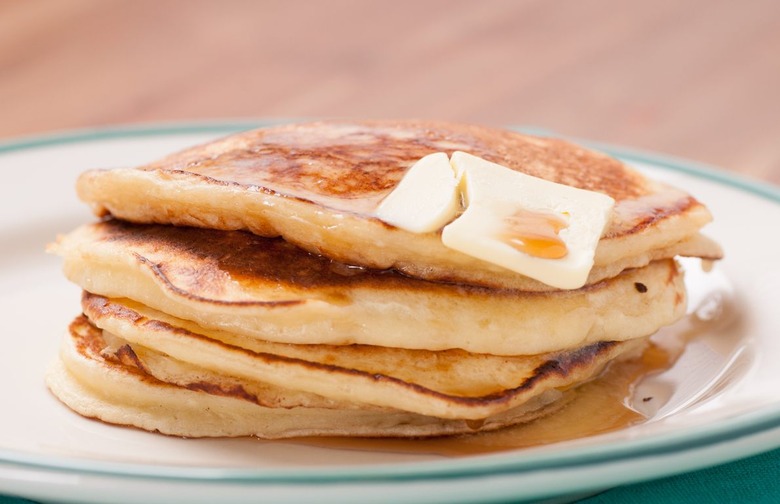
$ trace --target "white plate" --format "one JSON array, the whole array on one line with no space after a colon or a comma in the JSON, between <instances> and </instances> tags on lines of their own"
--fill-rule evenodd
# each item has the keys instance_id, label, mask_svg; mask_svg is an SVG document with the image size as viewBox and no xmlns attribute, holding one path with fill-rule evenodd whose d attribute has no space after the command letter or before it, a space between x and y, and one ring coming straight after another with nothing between
<instances>
[{"instance_id":1,"label":"white plate","mask_svg":"<svg viewBox=\"0 0 780 504\"><path fill-rule=\"evenodd\" d=\"M44 254L44 245L57 235L93 218L72 190L76 175L86 168L136 165L186 146L253 125L248 123L157 126L80 132L0 143L3 209L0 215L0 292L4 349L0 366L0 492L51 502L159 502L169 500L199 502L309 501L315 496L321 502L484 502L572 495L717 464L780 446L780 337L780 313L774 301L780 284L779 191L685 162L626 150L603 148L653 175L685 188L710 206L717 220L707 231L727 248L727 257L710 276L690 267L693 307L704 312L717 305L725 312L692 342L679 362L669 371L642 384L644 391L667 400L647 423L605 435L500 454L453 458L424 454L332 449L291 442L265 442L254 440L183 440L105 425L76 416L50 396L41 381L46 367L54 357L64 328L79 309L79 289L63 280L58 259Z\"/></svg>"}]
</instances>

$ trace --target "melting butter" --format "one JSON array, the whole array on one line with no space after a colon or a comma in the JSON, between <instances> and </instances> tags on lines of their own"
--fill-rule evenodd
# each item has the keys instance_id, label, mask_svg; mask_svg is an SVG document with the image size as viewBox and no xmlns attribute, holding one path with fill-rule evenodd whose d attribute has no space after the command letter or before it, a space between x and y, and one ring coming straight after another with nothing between
<instances>
[{"instance_id":1,"label":"melting butter","mask_svg":"<svg viewBox=\"0 0 780 504\"><path fill-rule=\"evenodd\" d=\"M442 241L445 246L471 256L500 266L560 289L576 289L584 286L594 262L595 250L612 211L615 200L604 194L555 183L519 172L463 152L455 152L450 160L459 178L467 210L442 230Z\"/></svg>"},{"instance_id":2,"label":"melting butter","mask_svg":"<svg viewBox=\"0 0 780 504\"><path fill-rule=\"evenodd\" d=\"M436 231L453 219L460 208L460 195L458 189L458 182L446 154L441 152L424 156L408 170L397 187L382 201L375 214L380 219L397 227L416 233L422 233Z\"/></svg>"},{"instance_id":3,"label":"melting butter","mask_svg":"<svg viewBox=\"0 0 780 504\"><path fill-rule=\"evenodd\" d=\"M449 160L445 153L431 154L420 159L406 174L394 191L383 200L375 214L379 219L411 232L422 233L442 230L441 240L446 247L521 274L560 289L577 289L584 285L592 268L596 247L608 221L615 201L607 195L551 182L516 171L463 152L455 152ZM459 216L461 200L466 210Z\"/></svg>"}]
</instances>

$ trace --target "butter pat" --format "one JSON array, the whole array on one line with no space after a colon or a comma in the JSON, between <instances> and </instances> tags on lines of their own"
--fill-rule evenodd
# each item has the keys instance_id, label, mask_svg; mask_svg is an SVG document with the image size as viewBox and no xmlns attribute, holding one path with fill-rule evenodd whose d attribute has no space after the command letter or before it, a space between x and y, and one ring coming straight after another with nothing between
<instances>
[{"instance_id":1,"label":"butter pat","mask_svg":"<svg viewBox=\"0 0 780 504\"><path fill-rule=\"evenodd\" d=\"M446 154L441 152L425 156L415 163L406 173L398 185L381 203L375 212L375 216L383 221L408 231L419 233L436 231L452 220L460 209L460 197L457 178Z\"/></svg>"},{"instance_id":2,"label":"butter pat","mask_svg":"<svg viewBox=\"0 0 780 504\"><path fill-rule=\"evenodd\" d=\"M606 195L555 183L527 175L463 152L452 154L451 163L459 179L466 206L465 212L442 230L442 241L445 246L540 281L550 286L562 289L576 289L585 285L593 263L596 248L614 205L614 200Z\"/></svg>"}]
</instances>

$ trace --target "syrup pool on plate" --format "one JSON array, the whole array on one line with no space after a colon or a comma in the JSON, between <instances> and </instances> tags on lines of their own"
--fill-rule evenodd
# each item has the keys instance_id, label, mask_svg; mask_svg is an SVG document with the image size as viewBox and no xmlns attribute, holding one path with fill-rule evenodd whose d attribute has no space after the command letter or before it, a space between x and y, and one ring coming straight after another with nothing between
<instances>
[{"instance_id":1,"label":"syrup pool on plate","mask_svg":"<svg viewBox=\"0 0 780 504\"><path fill-rule=\"evenodd\" d=\"M527 423L499 430L471 435L425 439L333 438L308 438L290 441L295 443L338 449L388 452L437 454L452 457L485 454L544 445L603 434L653 420L658 414L677 407L674 403L689 404L694 397L705 397L708 391L703 388L688 397L676 398L680 391L659 386L667 372L679 366L686 349L701 340L716 337L732 324L735 311L730 300L732 288L720 271L704 272L696 260L684 260L686 273L689 278L689 313L680 321L654 335L641 355L610 363L598 378L564 393L565 405L557 411ZM722 359L711 363L711 375L716 377L731 360L730 356L740 351L740 337L728 342L723 340Z\"/></svg>"}]
</instances>

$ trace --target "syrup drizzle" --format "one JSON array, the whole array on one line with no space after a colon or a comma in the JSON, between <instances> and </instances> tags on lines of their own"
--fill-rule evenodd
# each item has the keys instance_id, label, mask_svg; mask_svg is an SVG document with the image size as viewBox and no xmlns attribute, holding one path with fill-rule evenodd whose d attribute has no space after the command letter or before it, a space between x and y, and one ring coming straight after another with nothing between
<instances>
[{"instance_id":1,"label":"syrup drizzle","mask_svg":"<svg viewBox=\"0 0 780 504\"><path fill-rule=\"evenodd\" d=\"M738 305L734 302L730 285L719 272L707 273L700 272L694 267L697 259L680 259L691 279L688 285L691 304L687 316L677 323L656 333L642 354L635 357L610 363L597 379L566 391L563 399L568 401L561 409L531 422L495 431L462 436L427 439L379 439L309 438L290 441L324 448L392 453L435 455L457 457L494 453L549 444L612 432L645 422L654 417L673 400L666 388L653 386L653 377L672 369L689 346L702 338L716 338L724 366L742 346L741 332L731 329L739 320ZM703 269L708 270L710 265L705 263Z\"/></svg>"},{"instance_id":2,"label":"syrup drizzle","mask_svg":"<svg viewBox=\"0 0 780 504\"><path fill-rule=\"evenodd\" d=\"M559 259L564 257L569 253L565 242L559 236L560 231L568 227L566 219L555 213L543 211L534 211L526 209L520 209L504 220L508 230L501 235L501 240L519 251L532 256L547 259Z\"/></svg>"},{"instance_id":3,"label":"syrup drizzle","mask_svg":"<svg viewBox=\"0 0 780 504\"><path fill-rule=\"evenodd\" d=\"M635 385L644 378L670 368L683 348L672 348L652 342L645 351L637 358L611 363L599 378L567 392L568 402L562 409L536 420L523 424L495 431L461 436L426 439L336 438L303 438L291 442L325 448L380 452L432 454L454 457L485 454L549 444L615 431L645 421L646 417L631 407L630 400ZM652 397L636 398L645 402L654 401Z\"/></svg>"}]
</instances>

